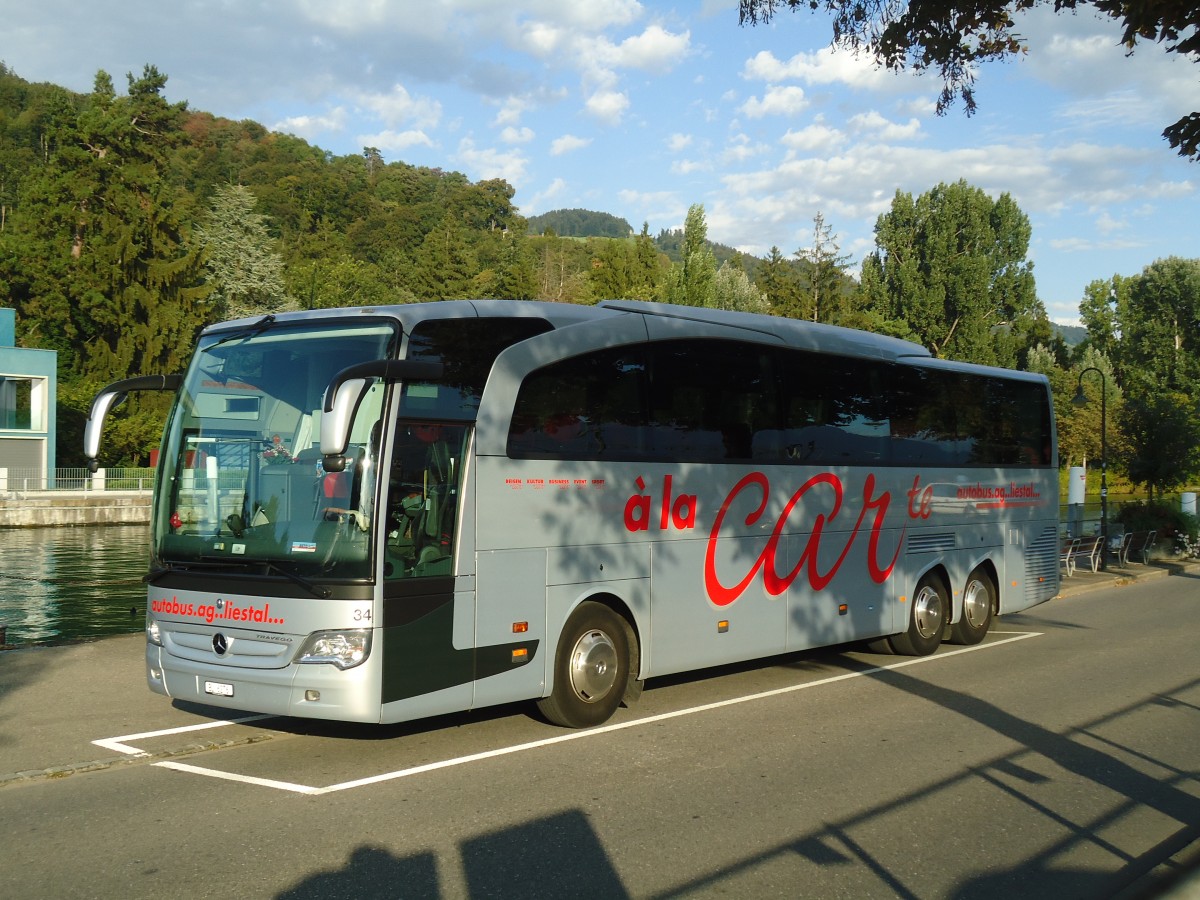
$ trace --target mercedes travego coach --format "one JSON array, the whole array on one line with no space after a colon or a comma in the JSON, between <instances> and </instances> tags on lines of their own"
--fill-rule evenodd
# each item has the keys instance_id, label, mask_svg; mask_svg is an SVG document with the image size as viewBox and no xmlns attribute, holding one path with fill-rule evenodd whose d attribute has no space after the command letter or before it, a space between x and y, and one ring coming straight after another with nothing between
<instances>
[{"instance_id":1,"label":"mercedes travego coach","mask_svg":"<svg viewBox=\"0 0 1200 900\"><path fill-rule=\"evenodd\" d=\"M530 698L552 722L578 727L603 723L651 677L851 641L902 654L931 654L944 638L968 645L983 640L994 617L1044 602L1058 592L1057 450L1049 385L1043 376L939 360L911 342L782 318L628 301L585 307L551 303L483 300L285 313L214 325L202 333L187 373L122 380L97 394L84 439L94 466L105 414L130 390L174 391L157 466L146 626L146 670L150 689L174 698L260 713L386 723Z\"/></svg>"}]
</instances>

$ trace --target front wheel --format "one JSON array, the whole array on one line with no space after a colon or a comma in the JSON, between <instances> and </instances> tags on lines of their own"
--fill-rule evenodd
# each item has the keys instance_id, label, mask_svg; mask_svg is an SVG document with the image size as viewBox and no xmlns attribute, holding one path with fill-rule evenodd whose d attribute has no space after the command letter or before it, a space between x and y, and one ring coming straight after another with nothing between
<instances>
[{"instance_id":1,"label":"front wheel","mask_svg":"<svg viewBox=\"0 0 1200 900\"><path fill-rule=\"evenodd\" d=\"M630 652L625 625L613 611L598 602L584 602L568 618L559 640L554 665L554 684L551 695L538 701L539 710L551 723L574 728L597 726L610 718L622 700L628 675Z\"/></svg>"},{"instance_id":2,"label":"front wheel","mask_svg":"<svg viewBox=\"0 0 1200 900\"><path fill-rule=\"evenodd\" d=\"M996 588L989 574L985 570L977 569L968 577L963 594L963 610L959 621L954 623L951 629L951 641L956 644L969 645L978 644L986 635L990 627L996 596Z\"/></svg>"},{"instance_id":3,"label":"front wheel","mask_svg":"<svg viewBox=\"0 0 1200 900\"><path fill-rule=\"evenodd\" d=\"M942 580L936 575L929 573L922 577L912 596L907 631L889 638L889 642L896 653L901 655L924 656L932 654L939 647L946 625L950 610L948 593Z\"/></svg>"}]
</instances>

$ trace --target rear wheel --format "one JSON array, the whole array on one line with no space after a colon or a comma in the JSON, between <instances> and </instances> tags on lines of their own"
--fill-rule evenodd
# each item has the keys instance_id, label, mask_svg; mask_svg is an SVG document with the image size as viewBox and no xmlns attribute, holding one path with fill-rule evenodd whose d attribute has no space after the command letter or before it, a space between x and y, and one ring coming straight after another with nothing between
<instances>
[{"instance_id":1,"label":"rear wheel","mask_svg":"<svg viewBox=\"0 0 1200 900\"><path fill-rule=\"evenodd\" d=\"M959 621L954 623L951 630L951 641L956 644L971 645L979 643L989 631L996 595L996 589L991 577L985 569L977 569L969 575L963 595L963 610Z\"/></svg>"},{"instance_id":2,"label":"rear wheel","mask_svg":"<svg viewBox=\"0 0 1200 900\"><path fill-rule=\"evenodd\" d=\"M934 574L928 573L919 581L911 600L908 626L905 632L890 637L889 641L895 652L902 655L923 656L932 654L939 647L947 622L950 608L948 594L942 579Z\"/></svg>"},{"instance_id":3,"label":"rear wheel","mask_svg":"<svg viewBox=\"0 0 1200 900\"><path fill-rule=\"evenodd\" d=\"M554 685L551 695L538 701L538 707L546 718L556 724L576 728L599 725L611 717L622 700L628 676L630 652L625 625L616 613L600 603L584 602L568 618L560 638L554 664Z\"/></svg>"}]
</instances>

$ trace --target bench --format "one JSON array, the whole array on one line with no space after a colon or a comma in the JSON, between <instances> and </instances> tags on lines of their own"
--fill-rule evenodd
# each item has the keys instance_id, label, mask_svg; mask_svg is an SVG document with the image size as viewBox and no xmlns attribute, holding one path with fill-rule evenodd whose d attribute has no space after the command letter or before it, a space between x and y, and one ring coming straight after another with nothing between
<instances>
[{"instance_id":1,"label":"bench","mask_svg":"<svg viewBox=\"0 0 1200 900\"><path fill-rule=\"evenodd\" d=\"M1134 536L1134 532L1124 532L1118 535L1111 535L1109 542L1109 550L1111 558L1120 566L1126 565L1130 546Z\"/></svg>"},{"instance_id":2,"label":"bench","mask_svg":"<svg viewBox=\"0 0 1200 900\"><path fill-rule=\"evenodd\" d=\"M1083 537L1078 539L1078 543L1071 555L1071 569L1079 568L1080 563L1086 563L1091 572L1098 572L1103 546L1103 539L1099 536Z\"/></svg>"},{"instance_id":3,"label":"bench","mask_svg":"<svg viewBox=\"0 0 1200 900\"><path fill-rule=\"evenodd\" d=\"M1075 568L1074 554L1078 547L1079 543L1079 539L1065 538L1061 544L1060 559L1060 563L1065 569L1066 576L1069 577L1074 574Z\"/></svg>"},{"instance_id":4,"label":"bench","mask_svg":"<svg viewBox=\"0 0 1200 900\"><path fill-rule=\"evenodd\" d=\"M1131 556L1144 564L1149 564L1151 551L1156 541L1157 531L1152 531L1130 533L1128 541L1124 542L1120 559L1123 565L1127 564Z\"/></svg>"}]
</instances>

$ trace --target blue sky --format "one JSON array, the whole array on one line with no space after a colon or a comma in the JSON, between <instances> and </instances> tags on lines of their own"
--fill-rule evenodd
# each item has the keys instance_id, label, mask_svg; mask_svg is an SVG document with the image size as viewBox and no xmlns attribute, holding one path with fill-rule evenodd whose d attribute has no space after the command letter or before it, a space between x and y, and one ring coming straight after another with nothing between
<instances>
[{"instance_id":1,"label":"blue sky","mask_svg":"<svg viewBox=\"0 0 1200 900\"><path fill-rule=\"evenodd\" d=\"M165 95L190 107L292 133L338 155L377 146L386 159L461 171L473 180L502 176L516 188L515 201L526 216L564 207L590 208L626 218L635 230L681 227L689 204L704 204L710 238L760 256L776 245L786 256L811 244L818 211L855 264L874 248L873 226L898 189L917 195L940 183L963 179L995 196L1007 191L1032 221L1031 249L1039 295L1056 321L1073 322L1086 284L1115 274L1132 275L1164 255L1199 257L1200 166L1177 157L1161 137L1163 127L1199 106L1200 66L1146 44L1127 58L1116 24L1087 12L1061 16L1039 9L1017 19L1030 51L1023 58L978 71L978 114L967 119L960 103L942 118L934 114L938 80L882 71L864 59L828 50L830 26L826 16L782 11L770 26L738 27L737 0L674 3L628 0L97 0L0 0L0 60L21 77L86 92L101 68L123 89L125 75L150 62L169 77Z\"/></svg>"}]
</instances>

